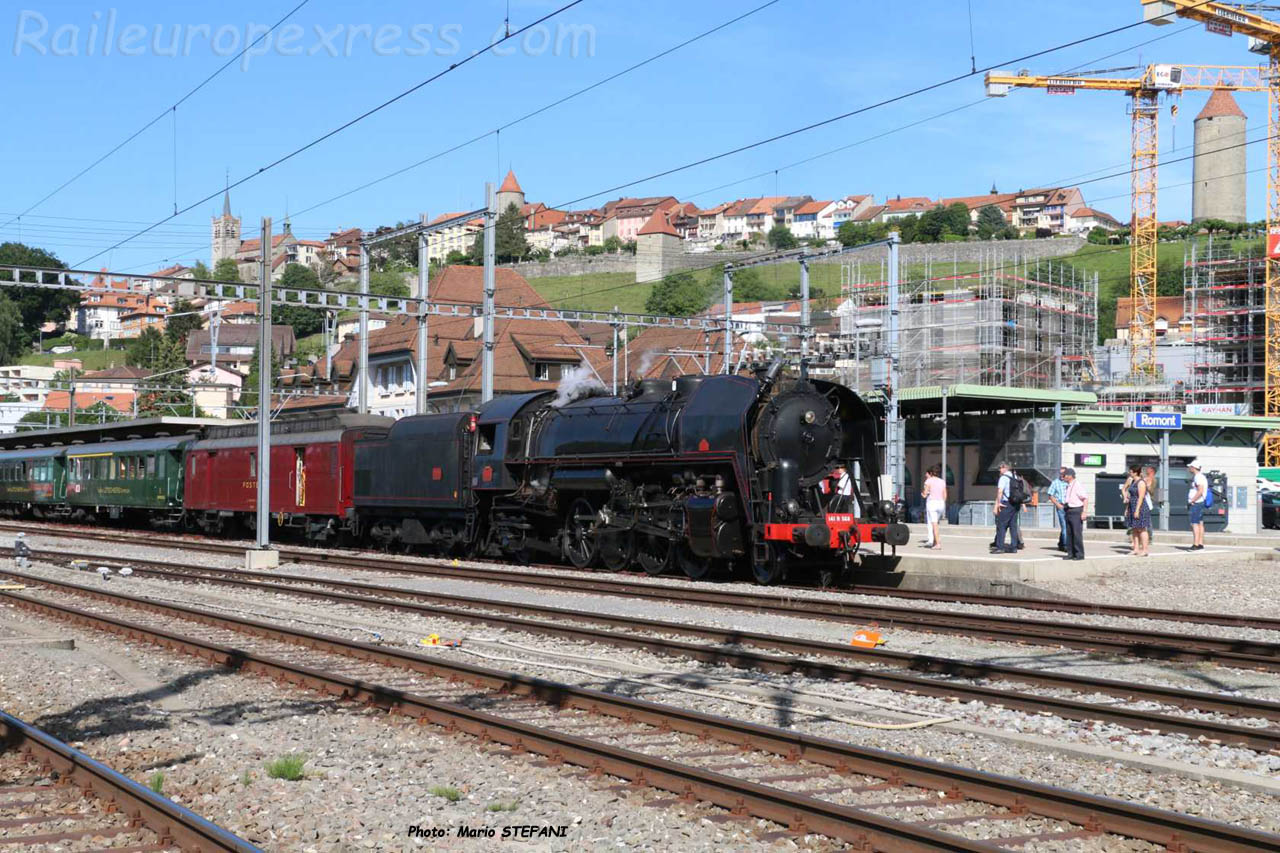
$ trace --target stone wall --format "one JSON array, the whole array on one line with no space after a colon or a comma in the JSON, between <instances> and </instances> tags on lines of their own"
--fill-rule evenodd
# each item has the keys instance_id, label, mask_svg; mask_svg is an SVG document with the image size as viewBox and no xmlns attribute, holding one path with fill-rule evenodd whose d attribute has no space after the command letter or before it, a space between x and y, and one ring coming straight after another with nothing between
<instances>
[{"instance_id":1,"label":"stone wall","mask_svg":"<svg viewBox=\"0 0 1280 853\"><path fill-rule=\"evenodd\" d=\"M527 279L531 279L548 276L573 276L597 273L625 273L634 274L636 269L636 258L632 254L624 252L617 254L606 254L593 256L573 255L562 257L554 257L544 262L532 261L506 265Z\"/></svg>"},{"instance_id":2,"label":"stone wall","mask_svg":"<svg viewBox=\"0 0 1280 853\"><path fill-rule=\"evenodd\" d=\"M1009 261L1014 257L1031 260L1060 257L1074 253L1087 243L1079 236L1042 239L930 244L905 244L900 247L900 256L903 263L942 262L976 262L990 257L993 252L1001 254ZM625 252L593 256L579 255L552 258L545 262L534 261L508 265L528 280L548 276L572 276L596 273L637 273L637 257ZM668 253L664 259L664 266L668 274L681 270L707 267L722 263L733 263L753 257L755 252L714 251L699 253ZM849 259L883 257L885 250L882 246L842 256ZM838 263L840 259L827 259L826 263Z\"/></svg>"},{"instance_id":3,"label":"stone wall","mask_svg":"<svg viewBox=\"0 0 1280 853\"><path fill-rule=\"evenodd\" d=\"M949 243L917 243L901 245L899 253L901 262L908 264L928 262L943 263L954 261L959 263L976 262L989 259L994 252L1010 261L1015 257L1030 260L1059 257L1073 254L1088 243L1082 237L1057 237L1052 238L999 241L977 241ZM883 247L874 247L842 256L848 258L882 258L887 250Z\"/></svg>"}]
</instances>

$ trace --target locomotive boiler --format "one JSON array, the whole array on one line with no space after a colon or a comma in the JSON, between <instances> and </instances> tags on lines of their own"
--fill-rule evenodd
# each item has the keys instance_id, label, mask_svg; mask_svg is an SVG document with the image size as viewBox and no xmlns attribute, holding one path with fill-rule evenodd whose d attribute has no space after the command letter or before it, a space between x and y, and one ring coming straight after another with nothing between
<instances>
[{"instance_id":1,"label":"locomotive boiler","mask_svg":"<svg viewBox=\"0 0 1280 853\"><path fill-rule=\"evenodd\" d=\"M490 544L509 554L550 553L582 568L598 564L613 570L636 567L654 575L675 568L694 579L743 567L762 583L774 583L800 564L813 568L828 584L866 544L905 545L908 529L895 521L892 504L877 496L876 420L862 398L843 386L816 379L784 377L781 361L753 376L720 375L641 380L624 396L593 396L565 402L534 394L508 414L503 464L510 479L509 489L494 495L488 508Z\"/></svg>"}]
</instances>

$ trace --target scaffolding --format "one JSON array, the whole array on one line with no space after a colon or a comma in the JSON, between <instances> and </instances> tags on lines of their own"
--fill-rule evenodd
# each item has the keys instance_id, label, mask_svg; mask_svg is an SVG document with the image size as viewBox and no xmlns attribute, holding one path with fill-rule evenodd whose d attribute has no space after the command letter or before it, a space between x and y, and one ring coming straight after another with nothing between
<instances>
[{"instance_id":1,"label":"scaffolding","mask_svg":"<svg viewBox=\"0 0 1280 853\"><path fill-rule=\"evenodd\" d=\"M1265 260L1256 252L1239 252L1227 241L1214 242L1212 238L1205 245L1192 245L1184 260L1184 287L1185 313L1191 318L1192 358L1187 402L1198 404L1232 404L1249 407L1250 411L1261 412L1265 381Z\"/></svg>"},{"instance_id":2,"label":"scaffolding","mask_svg":"<svg viewBox=\"0 0 1280 853\"><path fill-rule=\"evenodd\" d=\"M899 304L901 385L911 387L965 384L1008 387L1049 388L1081 387L1092 382L1092 354L1097 335L1097 274L1084 274L1067 265L1046 260L1034 260L995 248L983 251L976 262L925 262L902 269ZM835 312L840 324L838 369L843 382L864 392L887 385L884 367L889 315L885 262L866 263L855 260L841 265L841 302Z\"/></svg>"}]
</instances>

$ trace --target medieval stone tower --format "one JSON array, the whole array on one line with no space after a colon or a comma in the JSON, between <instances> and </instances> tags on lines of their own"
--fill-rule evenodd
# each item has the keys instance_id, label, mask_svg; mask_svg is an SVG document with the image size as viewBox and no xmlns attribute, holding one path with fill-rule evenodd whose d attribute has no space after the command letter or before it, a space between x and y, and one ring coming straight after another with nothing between
<instances>
[{"instance_id":1,"label":"medieval stone tower","mask_svg":"<svg viewBox=\"0 0 1280 853\"><path fill-rule=\"evenodd\" d=\"M1192 211L1192 220L1217 219L1232 222L1246 222L1246 150L1245 141L1246 117L1231 94L1225 90L1214 90L1194 122L1194 145Z\"/></svg>"},{"instance_id":2,"label":"medieval stone tower","mask_svg":"<svg viewBox=\"0 0 1280 853\"><path fill-rule=\"evenodd\" d=\"M232 216L229 198L229 190L224 195L224 202L222 215L212 219L211 230L211 266L215 266L223 258L235 258L240 246L241 220Z\"/></svg>"},{"instance_id":3,"label":"medieval stone tower","mask_svg":"<svg viewBox=\"0 0 1280 853\"><path fill-rule=\"evenodd\" d=\"M497 211L499 215L505 212L511 204L515 204L518 209L523 208L525 201L525 195L514 174L510 169L503 182L496 192Z\"/></svg>"}]
</instances>

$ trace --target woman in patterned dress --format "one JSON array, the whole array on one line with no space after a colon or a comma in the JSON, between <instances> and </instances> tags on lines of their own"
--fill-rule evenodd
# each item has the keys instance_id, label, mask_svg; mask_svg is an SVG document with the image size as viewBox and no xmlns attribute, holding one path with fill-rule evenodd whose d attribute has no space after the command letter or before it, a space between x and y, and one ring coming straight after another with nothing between
<instances>
[{"instance_id":1,"label":"woman in patterned dress","mask_svg":"<svg viewBox=\"0 0 1280 853\"><path fill-rule=\"evenodd\" d=\"M1128 488L1127 512L1129 526L1133 536L1135 549L1133 553L1137 556L1149 556L1150 512L1147 499L1148 489L1146 480L1140 476L1131 479Z\"/></svg>"}]
</instances>

